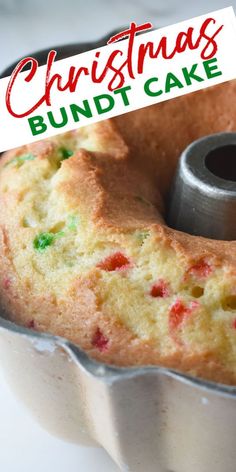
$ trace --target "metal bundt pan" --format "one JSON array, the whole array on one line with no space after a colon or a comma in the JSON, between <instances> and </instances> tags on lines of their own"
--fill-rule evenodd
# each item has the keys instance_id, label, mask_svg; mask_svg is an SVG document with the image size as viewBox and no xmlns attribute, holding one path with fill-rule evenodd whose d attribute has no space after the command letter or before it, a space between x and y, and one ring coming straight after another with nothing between
<instances>
[{"instance_id":1,"label":"metal bundt pan","mask_svg":"<svg viewBox=\"0 0 236 472\"><path fill-rule=\"evenodd\" d=\"M37 333L0 318L0 349L1 363L9 383L18 396L37 419L47 430L67 440L87 445L98 445L104 447L122 471L141 472L235 472L236 468L236 387L225 386L196 379L169 369L158 367L130 368L129 369L113 368L93 361L75 345L64 339L55 336ZM79 44L54 48L58 51L58 58L64 58L105 44L107 37L97 43ZM41 64L45 63L48 50L33 54ZM10 75L14 65L3 72L2 77Z\"/></svg>"}]
</instances>

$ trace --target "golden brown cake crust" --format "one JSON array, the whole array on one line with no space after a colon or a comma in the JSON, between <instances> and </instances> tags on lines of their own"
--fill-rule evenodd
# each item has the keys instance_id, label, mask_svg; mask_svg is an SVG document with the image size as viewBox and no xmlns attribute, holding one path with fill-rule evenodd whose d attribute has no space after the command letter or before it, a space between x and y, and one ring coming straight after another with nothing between
<instances>
[{"instance_id":1,"label":"golden brown cake crust","mask_svg":"<svg viewBox=\"0 0 236 472\"><path fill-rule=\"evenodd\" d=\"M168 228L164 222L164 197L171 180L180 152L191 141L206 133L236 129L236 112L229 107L236 95L236 83L232 82L116 118L114 123L106 121L51 140L42 141L4 154L0 163L0 295L2 307L11 319L30 328L63 336L78 344L94 358L109 363L122 366L137 365L162 365L215 381L236 384L236 339L235 320L236 242L214 241L188 235ZM34 245L39 234L51 235L51 245L42 252ZM74 147L74 154L64 161L60 157L62 146ZM68 221L70 217L79 219L77 227L70 228ZM165 283L163 292L154 295L157 279L159 285Z\"/></svg>"},{"instance_id":2,"label":"golden brown cake crust","mask_svg":"<svg viewBox=\"0 0 236 472\"><path fill-rule=\"evenodd\" d=\"M160 191L165 194L168 190L181 152L193 141L203 136L223 131L236 131L236 110L234 106L236 94L236 82L235 80L183 96L123 115L113 118L128 146L137 166L149 173L150 177L154 176L158 181Z\"/></svg>"}]
</instances>

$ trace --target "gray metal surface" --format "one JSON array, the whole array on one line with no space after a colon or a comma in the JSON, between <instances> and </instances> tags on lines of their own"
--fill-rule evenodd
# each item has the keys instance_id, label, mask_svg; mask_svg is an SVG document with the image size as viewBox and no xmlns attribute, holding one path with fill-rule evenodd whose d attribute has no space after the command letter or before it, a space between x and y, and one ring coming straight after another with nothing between
<instances>
[{"instance_id":1,"label":"gray metal surface","mask_svg":"<svg viewBox=\"0 0 236 472\"><path fill-rule=\"evenodd\" d=\"M192 234L220 240L236 240L236 133L220 133L213 135L207 136L194 142L187 147L182 154L179 163L169 203L168 224L177 229Z\"/></svg>"}]
</instances>

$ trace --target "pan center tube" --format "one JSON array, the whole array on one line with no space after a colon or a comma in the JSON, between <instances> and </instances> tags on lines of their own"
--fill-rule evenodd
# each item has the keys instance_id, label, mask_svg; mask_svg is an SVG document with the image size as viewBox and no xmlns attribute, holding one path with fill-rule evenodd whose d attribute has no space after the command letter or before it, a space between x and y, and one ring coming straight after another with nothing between
<instances>
[{"instance_id":1,"label":"pan center tube","mask_svg":"<svg viewBox=\"0 0 236 472\"><path fill-rule=\"evenodd\" d=\"M207 136L196 141L189 145L182 153L169 197L167 217L167 222L169 226L178 230L191 234L219 240L236 240L236 133L220 133Z\"/></svg>"}]
</instances>

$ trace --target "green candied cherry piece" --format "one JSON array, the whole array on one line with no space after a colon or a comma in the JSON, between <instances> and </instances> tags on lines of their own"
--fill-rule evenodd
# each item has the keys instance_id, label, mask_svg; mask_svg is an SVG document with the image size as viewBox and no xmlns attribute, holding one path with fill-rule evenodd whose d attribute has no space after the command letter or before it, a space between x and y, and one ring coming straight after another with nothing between
<instances>
[{"instance_id":1,"label":"green candied cherry piece","mask_svg":"<svg viewBox=\"0 0 236 472\"><path fill-rule=\"evenodd\" d=\"M68 220L67 227L68 229L72 231L75 231L77 228L79 222L79 218L77 216L73 215L71 215L70 217L69 215L67 222Z\"/></svg>"},{"instance_id":2,"label":"green candied cherry piece","mask_svg":"<svg viewBox=\"0 0 236 472\"><path fill-rule=\"evenodd\" d=\"M36 250L40 252L43 252L47 247L52 245L54 241L55 237L55 234L51 233L41 233L37 236L36 236L33 242L33 245Z\"/></svg>"},{"instance_id":3,"label":"green candied cherry piece","mask_svg":"<svg viewBox=\"0 0 236 472\"><path fill-rule=\"evenodd\" d=\"M49 233L51 232L45 233L41 233L37 236L35 238L33 242L34 249L35 249L40 252L43 252L47 247L51 246L54 242L56 240L64 236L65 234L65 232L61 231L57 233Z\"/></svg>"},{"instance_id":4,"label":"green candied cherry piece","mask_svg":"<svg viewBox=\"0 0 236 472\"><path fill-rule=\"evenodd\" d=\"M17 157L7 162L4 166L5 167L12 164L13 166L14 164L18 167L22 166L26 161L31 161L35 159L35 156L29 153L30 154L25 154Z\"/></svg>"},{"instance_id":5,"label":"green candied cherry piece","mask_svg":"<svg viewBox=\"0 0 236 472\"><path fill-rule=\"evenodd\" d=\"M64 236L65 234L65 232L64 231L60 231L54 234L54 239L58 239Z\"/></svg>"},{"instance_id":6,"label":"green candied cherry piece","mask_svg":"<svg viewBox=\"0 0 236 472\"><path fill-rule=\"evenodd\" d=\"M145 230L138 232L136 235L137 238L140 242L141 243L145 242L144 241L149 235L150 234L149 231Z\"/></svg>"},{"instance_id":7,"label":"green candied cherry piece","mask_svg":"<svg viewBox=\"0 0 236 472\"><path fill-rule=\"evenodd\" d=\"M70 157L75 153L71 150L63 147L59 149L60 157L60 161L62 161L70 158Z\"/></svg>"}]
</instances>

